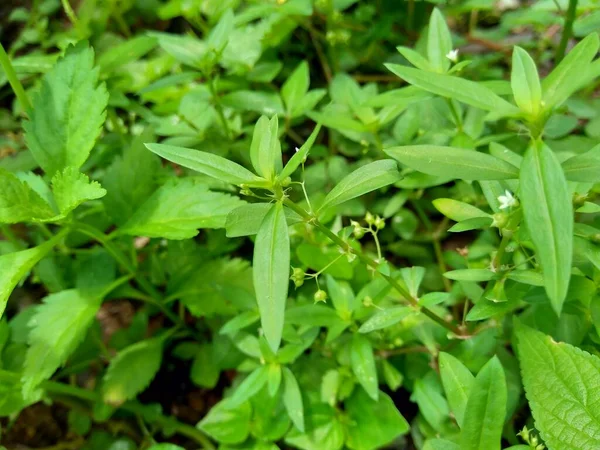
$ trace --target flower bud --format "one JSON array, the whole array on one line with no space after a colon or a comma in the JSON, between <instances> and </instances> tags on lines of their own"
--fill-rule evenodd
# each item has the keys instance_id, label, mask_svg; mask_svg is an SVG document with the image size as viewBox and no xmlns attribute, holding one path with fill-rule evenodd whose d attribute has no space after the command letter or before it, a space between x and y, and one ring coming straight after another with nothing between
<instances>
[{"instance_id":1,"label":"flower bud","mask_svg":"<svg viewBox=\"0 0 600 450\"><path fill-rule=\"evenodd\" d=\"M373 306L373 301L371 297L369 296L365 296L362 303L365 307L369 307Z\"/></svg>"},{"instance_id":2,"label":"flower bud","mask_svg":"<svg viewBox=\"0 0 600 450\"><path fill-rule=\"evenodd\" d=\"M314 293L314 301L315 303L322 302L326 302L328 297L326 292L324 290L320 289Z\"/></svg>"},{"instance_id":3,"label":"flower bud","mask_svg":"<svg viewBox=\"0 0 600 450\"><path fill-rule=\"evenodd\" d=\"M499 213L495 213L493 216L493 221L492 226L500 229L505 228L508 223L509 218L508 214L500 212Z\"/></svg>"},{"instance_id":4,"label":"flower bud","mask_svg":"<svg viewBox=\"0 0 600 450\"><path fill-rule=\"evenodd\" d=\"M373 225L375 221L375 217L369 212L367 212L365 216L365 221L366 221L368 225Z\"/></svg>"},{"instance_id":5,"label":"flower bud","mask_svg":"<svg viewBox=\"0 0 600 450\"><path fill-rule=\"evenodd\" d=\"M374 223L375 227L378 229L383 229L385 226L385 220L379 216L376 216Z\"/></svg>"}]
</instances>

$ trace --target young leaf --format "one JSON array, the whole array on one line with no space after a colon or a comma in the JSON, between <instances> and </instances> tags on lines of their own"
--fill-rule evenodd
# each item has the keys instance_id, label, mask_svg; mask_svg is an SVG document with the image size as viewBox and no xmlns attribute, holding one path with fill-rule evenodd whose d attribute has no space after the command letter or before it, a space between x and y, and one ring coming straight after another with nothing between
<instances>
[{"instance_id":1,"label":"young leaf","mask_svg":"<svg viewBox=\"0 0 600 450\"><path fill-rule=\"evenodd\" d=\"M28 112L31 119L23 124L27 144L37 161L44 171L52 176L58 171L68 167L80 168L87 159L104 122L108 95L104 84L98 84L99 71L94 66L94 52L85 41L68 48L63 58L44 76L40 90L33 98L33 110Z\"/></svg>"},{"instance_id":2,"label":"young leaf","mask_svg":"<svg viewBox=\"0 0 600 450\"><path fill-rule=\"evenodd\" d=\"M378 379L373 350L369 339L359 334L355 334L352 341L350 354L352 371L361 385L372 399L377 401L379 397Z\"/></svg>"},{"instance_id":3,"label":"young leaf","mask_svg":"<svg viewBox=\"0 0 600 450\"><path fill-rule=\"evenodd\" d=\"M461 433L460 446L461 450L500 450L502 431L506 414L507 392L504 370L497 357L493 357L480 371L475 379L471 388L465 411Z\"/></svg>"},{"instance_id":4,"label":"young leaf","mask_svg":"<svg viewBox=\"0 0 600 450\"><path fill-rule=\"evenodd\" d=\"M526 394L535 420L535 425L544 441L550 449L573 450L591 450L600 448L600 410L597 406L600 399L600 359L580 349L565 343L558 343L549 336L520 324L516 329L518 352Z\"/></svg>"},{"instance_id":5,"label":"young leaf","mask_svg":"<svg viewBox=\"0 0 600 450\"><path fill-rule=\"evenodd\" d=\"M205 152L186 148L162 144L146 144L147 148L154 153L172 162L212 177L238 186L244 184L251 186L266 186L266 180L257 176L243 167L222 157Z\"/></svg>"},{"instance_id":6,"label":"young leaf","mask_svg":"<svg viewBox=\"0 0 600 450\"><path fill-rule=\"evenodd\" d=\"M488 219L491 215L469 204L448 198L439 198L432 202L435 208L447 217L455 221L460 222L466 220L477 218L487 217Z\"/></svg>"},{"instance_id":7,"label":"young leaf","mask_svg":"<svg viewBox=\"0 0 600 450\"><path fill-rule=\"evenodd\" d=\"M159 337L141 341L127 347L118 353L116 357L112 359L102 382L102 397L106 403L117 406L130 399L134 398L148 386L160 368L162 356L163 339Z\"/></svg>"},{"instance_id":8,"label":"young leaf","mask_svg":"<svg viewBox=\"0 0 600 450\"><path fill-rule=\"evenodd\" d=\"M380 160L363 166L357 169L342 179L328 194L322 204L319 210L323 210L360 196L388 185L394 183L402 178L398 170L396 162L391 160Z\"/></svg>"},{"instance_id":9,"label":"young leaf","mask_svg":"<svg viewBox=\"0 0 600 450\"><path fill-rule=\"evenodd\" d=\"M244 402L239 405L234 405L230 399L224 399L211 408L206 416L198 423L197 427L219 442L225 444L240 444L246 440L250 432L252 409L249 402Z\"/></svg>"},{"instance_id":10,"label":"young leaf","mask_svg":"<svg viewBox=\"0 0 600 450\"><path fill-rule=\"evenodd\" d=\"M430 17L428 33L427 48L428 59L435 72L443 73L447 71L450 65L450 61L447 56L452 50L452 42L451 35L443 15L438 8L435 7Z\"/></svg>"},{"instance_id":11,"label":"young leaf","mask_svg":"<svg viewBox=\"0 0 600 450\"><path fill-rule=\"evenodd\" d=\"M281 94L286 106L287 114L290 115L301 101L308 91L310 81L309 68L306 61L302 61L283 84L281 90Z\"/></svg>"},{"instance_id":12,"label":"young leaf","mask_svg":"<svg viewBox=\"0 0 600 450\"><path fill-rule=\"evenodd\" d=\"M573 250L573 212L571 196L561 166L553 152L546 146L542 144L538 145L534 144L527 151L521 167L520 186L521 201L523 205L524 217L543 272L546 292L556 313L560 315L567 291L571 274L571 265Z\"/></svg>"},{"instance_id":13,"label":"young leaf","mask_svg":"<svg viewBox=\"0 0 600 450\"><path fill-rule=\"evenodd\" d=\"M181 178L172 180L157 190L133 215L118 232L136 236L160 237L171 239L186 239L198 235L198 228L224 228L227 214L244 203L236 197L223 193L210 191L207 186L191 178Z\"/></svg>"},{"instance_id":14,"label":"young leaf","mask_svg":"<svg viewBox=\"0 0 600 450\"><path fill-rule=\"evenodd\" d=\"M468 400L475 378L471 372L455 357L447 353L441 352L439 356L439 362L440 374L448 402L459 426L462 427L464 415Z\"/></svg>"},{"instance_id":15,"label":"young leaf","mask_svg":"<svg viewBox=\"0 0 600 450\"><path fill-rule=\"evenodd\" d=\"M261 324L266 338L272 350L276 352L280 344L284 322L284 315L289 283L290 263L290 245L286 220L281 203L276 203L266 215L257 234L254 251L253 266L254 285L261 318Z\"/></svg>"},{"instance_id":16,"label":"young leaf","mask_svg":"<svg viewBox=\"0 0 600 450\"><path fill-rule=\"evenodd\" d=\"M511 83L512 90L515 101L522 111L536 117L540 110L542 97L540 81L535 63L529 54L520 47L516 46L513 51L512 60Z\"/></svg>"},{"instance_id":17,"label":"young leaf","mask_svg":"<svg viewBox=\"0 0 600 450\"><path fill-rule=\"evenodd\" d=\"M401 321L415 312L413 309L407 306L394 306L377 312L358 328L360 333L368 333L377 330L389 327Z\"/></svg>"},{"instance_id":18,"label":"young leaf","mask_svg":"<svg viewBox=\"0 0 600 450\"><path fill-rule=\"evenodd\" d=\"M290 159L285 166L279 176L279 179L282 180L292 175L295 171L306 159L312 147L321 128L320 122L314 129L310 136L306 141L295 153Z\"/></svg>"},{"instance_id":19,"label":"young leaf","mask_svg":"<svg viewBox=\"0 0 600 450\"><path fill-rule=\"evenodd\" d=\"M295 427L303 433L305 429L304 414L303 402L302 397L298 383L292 372L289 368L285 367L283 369L283 377L284 385L283 400L286 410Z\"/></svg>"},{"instance_id":20,"label":"young leaf","mask_svg":"<svg viewBox=\"0 0 600 450\"><path fill-rule=\"evenodd\" d=\"M485 110L504 113L507 115L514 115L519 113L518 109L513 105L496 94L490 89L478 83L471 81L448 75L429 72L396 64L384 64L390 71L412 85L437 95L448 98L452 98L472 106Z\"/></svg>"},{"instance_id":21,"label":"young leaf","mask_svg":"<svg viewBox=\"0 0 600 450\"><path fill-rule=\"evenodd\" d=\"M414 145L410 146L396 147L385 149L385 153L411 168L427 174L469 180L496 180L515 179L519 177L519 172L516 167L502 160L481 152L459 148L430 145Z\"/></svg>"},{"instance_id":22,"label":"young leaf","mask_svg":"<svg viewBox=\"0 0 600 450\"><path fill-rule=\"evenodd\" d=\"M278 119L276 115L270 120L265 116L260 117L255 126L251 144L250 153L252 164L256 172L265 178L271 180L275 174L281 171L282 167L280 142L278 136Z\"/></svg>"},{"instance_id":23,"label":"young leaf","mask_svg":"<svg viewBox=\"0 0 600 450\"><path fill-rule=\"evenodd\" d=\"M28 326L32 328L29 334L29 347L26 354L22 376L23 392L26 397L32 393L39 383L49 378L62 365L83 339L100 306L100 299L84 296L78 289L71 289L47 296L43 304L38 307Z\"/></svg>"},{"instance_id":24,"label":"young leaf","mask_svg":"<svg viewBox=\"0 0 600 450\"><path fill-rule=\"evenodd\" d=\"M79 170L72 167L67 167L62 171L56 173L52 179L52 189L56 203L60 212L64 217L85 201L102 198L106 194L106 190L102 188L98 182L89 180L88 176L79 172Z\"/></svg>"},{"instance_id":25,"label":"young leaf","mask_svg":"<svg viewBox=\"0 0 600 450\"><path fill-rule=\"evenodd\" d=\"M573 156L562 163L562 169L567 180L571 181L587 183L597 183L600 179L600 145L596 145L591 149L581 154Z\"/></svg>"},{"instance_id":26,"label":"young leaf","mask_svg":"<svg viewBox=\"0 0 600 450\"><path fill-rule=\"evenodd\" d=\"M580 75L586 72L591 62L596 55L600 44L599 38L597 33L592 33L578 43L542 82L543 99L545 109L550 109L561 104L571 96L571 95L590 81ZM573 76L573 74L578 74L578 76Z\"/></svg>"},{"instance_id":27,"label":"young leaf","mask_svg":"<svg viewBox=\"0 0 600 450\"><path fill-rule=\"evenodd\" d=\"M47 241L42 245L18 252L0 255L0 318L2 317L9 297L12 291L23 277L45 256L58 241L61 237L58 236Z\"/></svg>"},{"instance_id":28,"label":"young leaf","mask_svg":"<svg viewBox=\"0 0 600 450\"><path fill-rule=\"evenodd\" d=\"M419 53L408 47L399 46L397 49L405 59L417 68L422 70L429 71L433 71L433 67L429 60L424 57ZM370 106L387 106L385 105L376 105L369 102ZM379 98L380 97L386 94L380 94Z\"/></svg>"},{"instance_id":29,"label":"young leaf","mask_svg":"<svg viewBox=\"0 0 600 450\"><path fill-rule=\"evenodd\" d=\"M56 215L49 204L33 189L25 182L12 173L0 168L0 223L13 223L49 219Z\"/></svg>"},{"instance_id":30,"label":"young leaf","mask_svg":"<svg viewBox=\"0 0 600 450\"><path fill-rule=\"evenodd\" d=\"M242 404L259 392L267 383L269 370L267 366L261 366L255 370L242 381L233 394L230 399L230 405L234 407L240 406Z\"/></svg>"}]
</instances>

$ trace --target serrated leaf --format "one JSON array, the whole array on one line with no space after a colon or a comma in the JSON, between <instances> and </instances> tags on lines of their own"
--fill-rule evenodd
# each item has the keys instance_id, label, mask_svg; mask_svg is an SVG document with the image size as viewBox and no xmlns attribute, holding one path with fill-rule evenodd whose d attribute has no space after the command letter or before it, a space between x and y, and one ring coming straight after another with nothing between
<instances>
[{"instance_id":1,"label":"serrated leaf","mask_svg":"<svg viewBox=\"0 0 600 450\"><path fill-rule=\"evenodd\" d=\"M359 329L359 333L367 333L392 326L401 321L415 312L414 310L407 306L394 306L377 312L364 323L363 323Z\"/></svg>"},{"instance_id":2,"label":"serrated leaf","mask_svg":"<svg viewBox=\"0 0 600 450\"><path fill-rule=\"evenodd\" d=\"M398 170L396 162L391 160L379 160L365 165L355 170L342 179L328 194L319 209L322 210L331 207L394 183L402 178Z\"/></svg>"},{"instance_id":3,"label":"serrated leaf","mask_svg":"<svg viewBox=\"0 0 600 450\"><path fill-rule=\"evenodd\" d=\"M33 189L25 182L12 173L0 168L0 223L6 223L10 224L14 223L50 219L56 215L50 205Z\"/></svg>"},{"instance_id":4,"label":"serrated leaf","mask_svg":"<svg viewBox=\"0 0 600 450\"><path fill-rule=\"evenodd\" d=\"M19 282L52 248L58 241L61 237L58 236L50 240L39 246L17 252L0 255L0 318L2 317L10 294Z\"/></svg>"},{"instance_id":5,"label":"serrated leaf","mask_svg":"<svg viewBox=\"0 0 600 450\"><path fill-rule=\"evenodd\" d=\"M485 110L499 112L509 115L518 114L518 109L513 105L496 94L490 89L481 84L471 81L449 75L434 73L395 64L384 64L389 70L412 85L437 95L448 98L452 98L472 106Z\"/></svg>"},{"instance_id":6,"label":"serrated leaf","mask_svg":"<svg viewBox=\"0 0 600 450\"><path fill-rule=\"evenodd\" d=\"M411 168L427 174L469 180L501 180L518 178L519 172L516 167L502 160L481 152L459 148L430 145L411 145L413 146L393 147L385 149L385 153Z\"/></svg>"},{"instance_id":7,"label":"serrated leaf","mask_svg":"<svg viewBox=\"0 0 600 450\"><path fill-rule=\"evenodd\" d=\"M535 425L544 441L550 449L571 450L594 450L600 447L600 410L597 406L600 401L600 359L580 349L565 343L558 343L549 336L520 324L515 328L518 344L518 354L526 393L535 421Z\"/></svg>"},{"instance_id":8,"label":"serrated leaf","mask_svg":"<svg viewBox=\"0 0 600 450\"><path fill-rule=\"evenodd\" d=\"M531 57L526 51L516 45L513 51L512 60L511 85L514 98L516 103L523 112L535 116L539 113L542 99L541 85L535 63Z\"/></svg>"},{"instance_id":9,"label":"serrated leaf","mask_svg":"<svg viewBox=\"0 0 600 450\"><path fill-rule=\"evenodd\" d=\"M243 167L222 157L205 152L176 146L161 144L146 144L147 148L154 153L170 161L187 168L191 169L222 181L237 185L246 184L250 186L255 186L262 187L266 186L266 180L257 176Z\"/></svg>"},{"instance_id":10,"label":"serrated leaf","mask_svg":"<svg viewBox=\"0 0 600 450\"><path fill-rule=\"evenodd\" d=\"M285 166L282 171L279 175L279 179L282 180L289 176L291 176L295 171L306 159L312 147L321 128L321 124L319 122L309 137L306 141L295 153L290 159Z\"/></svg>"},{"instance_id":11,"label":"serrated leaf","mask_svg":"<svg viewBox=\"0 0 600 450\"><path fill-rule=\"evenodd\" d=\"M600 181L600 145L596 145L591 149L581 154L576 155L568 159L562 163L562 169L567 180L571 181L587 183L595 183Z\"/></svg>"},{"instance_id":12,"label":"serrated leaf","mask_svg":"<svg viewBox=\"0 0 600 450\"><path fill-rule=\"evenodd\" d=\"M56 173L52 179L52 190L56 204L61 214L65 216L86 201L102 198L107 193L97 181L90 181L89 177L73 167L67 167L62 171Z\"/></svg>"},{"instance_id":13,"label":"serrated leaf","mask_svg":"<svg viewBox=\"0 0 600 450\"><path fill-rule=\"evenodd\" d=\"M209 410L208 414L197 425L197 427L219 442L225 444L238 444L244 442L249 435L250 429L252 409L249 402L245 402L238 406L234 406L230 399L224 399Z\"/></svg>"},{"instance_id":14,"label":"serrated leaf","mask_svg":"<svg viewBox=\"0 0 600 450\"><path fill-rule=\"evenodd\" d=\"M24 396L30 395L41 382L49 378L60 367L65 363L67 359L84 337L100 306L100 299L84 296L79 290L71 289L47 296L44 300L43 304L39 306L28 324L31 329L28 340L29 346L26 353L22 377Z\"/></svg>"},{"instance_id":15,"label":"serrated leaf","mask_svg":"<svg viewBox=\"0 0 600 450\"><path fill-rule=\"evenodd\" d=\"M255 241L253 264L253 271L254 285L261 318L261 324L266 338L272 350L276 352L279 347L283 330L285 309L289 284L290 262L290 245L286 220L281 203L276 203L266 215L261 225Z\"/></svg>"},{"instance_id":16,"label":"serrated leaf","mask_svg":"<svg viewBox=\"0 0 600 450\"><path fill-rule=\"evenodd\" d=\"M112 359L102 382L102 397L106 403L117 406L130 399L134 398L148 386L160 368L162 357L163 338L154 338L138 342L127 347L118 353L116 357Z\"/></svg>"},{"instance_id":17,"label":"serrated leaf","mask_svg":"<svg viewBox=\"0 0 600 450\"><path fill-rule=\"evenodd\" d=\"M468 400L475 378L471 372L455 357L447 353L441 352L439 356L439 362L440 374L448 402L459 426L462 427L464 415Z\"/></svg>"},{"instance_id":18,"label":"serrated leaf","mask_svg":"<svg viewBox=\"0 0 600 450\"><path fill-rule=\"evenodd\" d=\"M372 346L368 338L358 334L354 334L351 345L350 356L352 370L356 378L367 393L373 400L377 401L379 397L378 378Z\"/></svg>"},{"instance_id":19,"label":"serrated leaf","mask_svg":"<svg viewBox=\"0 0 600 450\"><path fill-rule=\"evenodd\" d=\"M239 198L223 193L210 191L207 186L194 179L185 178L172 180L160 188L140 207L120 230L120 233L137 236L160 237L171 239L187 239L197 235L200 228L223 228L228 214L243 203Z\"/></svg>"},{"instance_id":20,"label":"serrated leaf","mask_svg":"<svg viewBox=\"0 0 600 450\"><path fill-rule=\"evenodd\" d=\"M460 446L461 450L500 450L503 425L506 414L507 392L504 370L497 357L493 357L478 373L471 388L464 415L463 425L461 431Z\"/></svg>"},{"instance_id":21,"label":"serrated leaf","mask_svg":"<svg viewBox=\"0 0 600 450\"><path fill-rule=\"evenodd\" d=\"M452 42L451 35L443 15L438 8L435 7L430 17L428 32L427 47L427 54L429 62L435 71L441 73L447 71L450 65L450 61L446 56L452 49Z\"/></svg>"},{"instance_id":22,"label":"serrated leaf","mask_svg":"<svg viewBox=\"0 0 600 450\"><path fill-rule=\"evenodd\" d=\"M284 366L283 371L284 390L283 393L283 401L287 412L294 425L299 431L304 432L305 428L304 417L304 410L302 397L298 383L291 370Z\"/></svg>"},{"instance_id":23,"label":"serrated leaf","mask_svg":"<svg viewBox=\"0 0 600 450\"><path fill-rule=\"evenodd\" d=\"M235 407L239 406L255 395L267 384L269 371L267 366L261 366L248 375L239 385L229 400L230 404Z\"/></svg>"},{"instance_id":24,"label":"serrated leaf","mask_svg":"<svg viewBox=\"0 0 600 450\"><path fill-rule=\"evenodd\" d=\"M44 171L52 176L59 170L69 167L80 168L87 159L104 122L108 96L105 86L98 83L98 68L94 68L94 52L84 41L68 48L63 58L44 76L40 90L32 99L33 109L29 113L31 119L23 124L27 145Z\"/></svg>"},{"instance_id":25,"label":"serrated leaf","mask_svg":"<svg viewBox=\"0 0 600 450\"><path fill-rule=\"evenodd\" d=\"M571 274L571 266L573 250L573 210L571 197L563 171L555 155L547 146L533 144L527 151L521 167L520 186L520 197L522 201L525 221L530 232L530 237L533 242L542 270L546 292L556 313L560 315L567 291Z\"/></svg>"}]
</instances>

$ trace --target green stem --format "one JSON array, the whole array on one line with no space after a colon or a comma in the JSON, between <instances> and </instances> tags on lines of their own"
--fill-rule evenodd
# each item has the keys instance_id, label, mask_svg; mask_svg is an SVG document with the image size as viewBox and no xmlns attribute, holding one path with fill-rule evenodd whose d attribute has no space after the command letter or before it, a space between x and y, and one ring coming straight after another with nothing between
<instances>
[{"instance_id":1,"label":"green stem","mask_svg":"<svg viewBox=\"0 0 600 450\"><path fill-rule=\"evenodd\" d=\"M284 204L304 218L307 222L315 227L347 253L351 253L357 256L359 260L376 271L380 268L380 263L354 248L324 225L314 216L310 214L290 200L286 197ZM404 298L407 303L414 307L419 309L423 314L453 333L460 336L464 334L456 326L443 319L427 308L419 305L418 299L412 297L406 289L393 278L380 272L381 276Z\"/></svg>"},{"instance_id":2,"label":"green stem","mask_svg":"<svg viewBox=\"0 0 600 450\"><path fill-rule=\"evenodd\" d=\"M557 64L564 58L568 42L572 35L573 25L575 19L578 0L569 0L569 2L564 25L563 31L559 45L556 51L555 60L555 64Z\"/></svg>"},{"instance_id":3,"label":"green stem","mask_svg":"<svg viewBox=\"0 0 600 450\"><path fill-rule=\"evenodd\" d=\"M505 253L506 248L512 237L512 232L505 230L503 235L498 249L493 262L493 268L497 271L501 269L503 257Z\"/></svg>"},{"instance_id":4,"label":"green stem","mask_svg":"<svg viewBox=\"0 0 600 450\"><path fill-rule=\"evenodd\" d=\"M77 25L78 21L77 17L68 0L61 0L62 5L65 12L67 16L73 25Z\"/></svg>"},{"instance_id":5,"label":"green stem","mask_svg":"<svg viewBox=\"0 0 600 450\"><path fill-rule=\"evenodd\" d=\"M219 99L214 80L214 77L210 76L207 76L209 83L208 82L209 87L217 113L223 126L225 132L228 139L232 139L232 134L230 129L221 104Z\"/></svg>"},{"instance_id":6,"label":"green stem","mask_svg":"<svg viewBox=\"0 0 600 450\"><path fill-rule=\"evenodd\" d=\"M32 110L32 106L22 85L16 74L16 73L10 59L1 43L0 44L0 63L6 75L7 79L17 98L22 108L26 113Z\"/></svg>"},{"instance_id":7,"label":"green stem","mask_svg":"<svg viewBox=\"0 0 600 450\"><path fill-rule=\"evenodd\" d=\"M196 441L206 449L215 450L215 447L209 439L202 431L190 425L182 423L173 418L160 415L151 422L163 428L167 428ZM52 381L45 381L41 383L41 388L51 395L64 395L95 403L103 403L101 394L75 386L65 384ZM119 406L119 409L138 415L144 415L145 409L144 405L134 401L130 401ZM20 374L4 370L0 370L0 382L12 383L20 383Z\"/></svg>"}]
</instances>

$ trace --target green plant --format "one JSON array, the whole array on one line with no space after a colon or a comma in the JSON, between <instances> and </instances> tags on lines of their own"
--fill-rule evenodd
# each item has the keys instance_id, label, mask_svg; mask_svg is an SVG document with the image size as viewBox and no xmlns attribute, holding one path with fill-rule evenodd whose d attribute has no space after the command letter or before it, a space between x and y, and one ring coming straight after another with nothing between
<instances>
[{"instance_id":1,"label":"green plant","mask_svg":"<svg viewBox=\"0 0 600 450\"><path fill-rule=\"evenodd\" d=\"M375 14L368 6L292 0L278 3L208 2L198 10L173 1L144 16L165 20L182 16L194 27L186 34L148 31L117 43L103 34L112 20L129 36L128 14L144 10L115 4L93 15L87 2L74 11L67 1L62 5L73 26L59 41L67 48L42 77L33 77L0 47L0 63L19 104L26 149L9 140L17 155L0 161L0 295L0 415L12 417L41 399L67 405L76 448L108 448L112 445L168 450L185 447L228 448L377 449L393 442L426 450L482 449L594 449L600 446L600 325L597 184L600 180L600 154L593 122L600 116L597 101L584 94L600 77L598 34L590 33L565 55L542 79L532 54L516 45L510 59L510 79L481 80L480 59L464 60L441 11L434 8L417 47L400 46L386 69L411 86L384 88L368 81L363 85L344 70L363 66L357 55L390 36L350 37L345 26L362 26ZM163 375L175 361L184 366L186 382L218 397L194 427L151 398L153 391L171 391ZM307 60L282 63L274 54L288 45L291 32L314 39L322 79ZM132 305L128 323L107 335L106 305ZM21 285L31 292L35 283L44 287L41 301L21 310ZM583 27L572 1L564 41ZM398 9L414 19L415 1ZM103 49L97 58L86 37Z\"/></svg>"}]
</instances>

